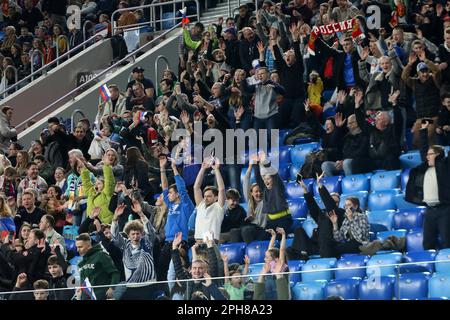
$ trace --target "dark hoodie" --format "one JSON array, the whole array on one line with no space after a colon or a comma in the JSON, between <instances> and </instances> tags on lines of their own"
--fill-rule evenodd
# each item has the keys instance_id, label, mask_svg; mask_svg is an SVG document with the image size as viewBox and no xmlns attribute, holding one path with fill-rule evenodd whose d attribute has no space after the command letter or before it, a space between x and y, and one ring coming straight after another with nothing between
<instances>
[{"instance_id":1,"label":"dark hoodie","mask_svg":"<svg viewBox=\"0 0 450 320\"><path fill-rule=\"evenodd\" d=\"M80 275L80 280L82 284L87 277L91 285L93 286L118 284L120 275L111 258L107 252L106 252L101 244L96 244L83 256L83 259L79 262L78 267ZM93 289L98 300L102 300L106 299L106 291L110 288L106 287ZM89 298L83 290L82 296L82 300L89 300Z\"/></svg>"}]
</instances>

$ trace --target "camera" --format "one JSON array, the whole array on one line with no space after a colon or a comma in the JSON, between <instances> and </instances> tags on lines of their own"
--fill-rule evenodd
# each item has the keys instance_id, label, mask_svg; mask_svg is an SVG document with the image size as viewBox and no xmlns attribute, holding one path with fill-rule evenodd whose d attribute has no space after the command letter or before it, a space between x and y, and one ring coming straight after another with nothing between
<instances>
[{"instance_id":1,"label":"camera","mask_svg":"<svg viewBox=\"0 0 450 320\"><path fill-rule=\"evenodd\" d=\"M302 182L303 178L303 177L299 172L296 177L296 181L298 185L299 184Z\"/></svg>"},{"instance_id":2,"label":"camera","mask_svg":"<svg viewBox=\"0 0 450 320\"><path fill-rule=\"evenodd\" d=\"M434 120L429 118L423 118L421 123L424 124L426 124L428 122L429 124L433 124L434 122Z\"/></svg>"}]
</instances>

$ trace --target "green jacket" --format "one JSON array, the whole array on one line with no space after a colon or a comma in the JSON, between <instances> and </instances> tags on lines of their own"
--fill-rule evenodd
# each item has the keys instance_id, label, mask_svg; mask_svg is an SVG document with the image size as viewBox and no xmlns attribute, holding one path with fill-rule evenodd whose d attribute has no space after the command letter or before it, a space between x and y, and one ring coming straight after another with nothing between
<instances>
[{"instance_id":1,"label":"green jacket","mask_svg":"<svg viewBox=\"0 0 450 320\"><path fill-rule=\"evenodd\" d=\"M97 244L90 249L83 257L83 259L79 262L78 267L81 282L82 284L87 277L92 286L107 285L111 285L119 283L120 275L113 262L113 261L101 244ZM98 300L102 300L106 299L106 291L110 288L106 287L93 289ZM88 300L88 297L83 290L82 296L81 300Z\"/></svg>"},{"instance_id":2,"label":"green jacket","mask_svg":"<svg viewBox=\"0 0 450 320\"><path fill-rule=\"evenodd\" d=\"M277 296L278 300L290 300L289 283L289 281L287 277L283 277L281 278L277 278L276 281ZM256 282L254 287L254 291L253 300L266 300L265 295L265 283L263 282Z\"/></svg>"},{"instance_id":3,"label":"green jacket","mask_svg":"<svg viewBox=\"0 0 450 320\"><path fill-rule=\"evenodd\" d=\"M102 192L98 193L95 191L94 186L90 178L90 172L87 168L83 168L81 175L82 183L84 192L88 199L87 206L87 214L89 215L95 207L101 207L101 211L99 217L101 223L107 224L111 224L113 216L113 214L108 208L111 198L114 192L115 180L112 168L110 165L103 166L104 187Z\"/></svg>"}]
</instances>

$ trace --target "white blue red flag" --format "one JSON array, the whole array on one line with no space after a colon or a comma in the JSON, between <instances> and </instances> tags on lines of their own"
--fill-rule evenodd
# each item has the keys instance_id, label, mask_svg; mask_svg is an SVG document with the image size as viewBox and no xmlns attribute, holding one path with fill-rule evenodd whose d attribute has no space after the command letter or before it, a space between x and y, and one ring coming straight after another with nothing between
<instances>
[{"instance_id":1,"label":"white blue red flag","mask_svg":"<svg viewBox=\"0 0 450 320\"><path fill-rule=\"evenodd\" d=\"M106 84L103 84L99 89L100 94L102 98L105 102L109 100L111 96L111 94Z\"/></svg>"},{"instance_id":2,"label":"white blue red flag","mask_svg":"<svg viewBox=\"0 0 450 320\"><path fill-rule=\"evenodd\" d=\"M82 286L81 290L90 298L90 300L97 300L94 290L93 291L92 286L88 278L87 278L83 281Z\"/></svg>"},{"instance_id":3,"label":"white blue red flag","mask_svg":"<svg viewBox=\"0 0 450 320\"><path fill-rule=\"evenodd\" d=\"M181 12L182 16L182 25L188 24L190 22L189 17L188 19L186 12L187 14L187 9L185 6L183 9L179 10Z\"/></svg>"}]
</instances>

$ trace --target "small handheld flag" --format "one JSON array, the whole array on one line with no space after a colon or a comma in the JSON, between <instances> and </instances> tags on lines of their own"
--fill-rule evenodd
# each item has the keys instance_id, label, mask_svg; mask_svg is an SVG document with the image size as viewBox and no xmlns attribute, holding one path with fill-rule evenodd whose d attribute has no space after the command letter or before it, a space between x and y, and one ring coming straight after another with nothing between
<instances>
[{"instance_id":1,"label":"small handheld flag","mask_svg":"<svg viewBox=\"0 0 450 320\"><path fill-rule=\"evenodd\" d=\"M99 92L104 102L108 101L110 99L111 95L111 94L106 84L104 84L99 88Z\"/></svg>"},{"instance_id":2,"label":"small handheld flag","mask_svg":"<svg viewBox=\"0 0 450 320\"><path fill-rule=\"evenodd\" d=\"M178 10L181 12L182 16L182 25L185 25L189 23L190 21L186 14L187 12L187 7L182 8L184 9Z\"/></svg>"},{"instance_id":3,"label":"small handheld flag","mask_svg":"<svg viewBox=\"0 0 450 320\"><path fill-rule=\"evenodd\" d=\"M82 286L82 290L90 299L91 300L97 300L94 290L93 291L92 286L88 278L87 278L83 281Z\"/></svg>"}]
</instances>

